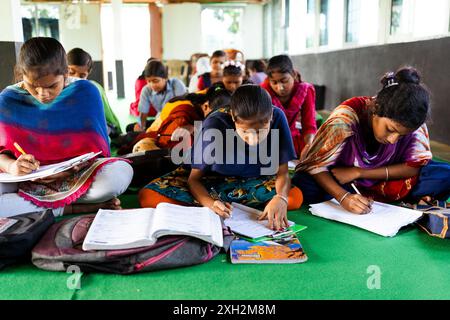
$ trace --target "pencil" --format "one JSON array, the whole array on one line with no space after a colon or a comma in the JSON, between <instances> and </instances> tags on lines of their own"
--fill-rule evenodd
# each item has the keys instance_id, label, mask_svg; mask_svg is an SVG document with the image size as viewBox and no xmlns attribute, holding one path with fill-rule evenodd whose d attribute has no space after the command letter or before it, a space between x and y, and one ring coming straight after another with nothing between
<instances>
[{"instance_id":1,"label":"pencil","mask_svg":"<svg viewBox=\"0 0 450 320\"><path fill-rule=\"evenodd\" d=\"M13 142L15 143L13 144L16 149L23 155L26 155L26 153L20 146L17 142Z\"/></svg>"}]
</instances>

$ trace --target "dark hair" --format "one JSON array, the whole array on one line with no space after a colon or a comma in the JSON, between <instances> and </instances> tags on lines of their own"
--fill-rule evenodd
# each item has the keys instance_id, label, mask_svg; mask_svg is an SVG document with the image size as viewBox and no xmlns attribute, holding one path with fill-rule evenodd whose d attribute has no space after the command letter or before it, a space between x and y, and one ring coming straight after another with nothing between
<instances>
[{"instance_id":1,"label":"dark hair","mask_svg":"<svg viewBox=\"0 0 450 320\"><path fill-rule=\"evenodd\" d=\"M221 82L210 87L206 93L206 99L209 103L209 108L214 111L222 107L230 105L231 99L231 95L225 88Z\"/></svg>"},{"instance_id":2,"label":"dark hair","mask_svg":"<svg viewBox=\"0 0 450 320\"><path fill-rule=\"evenodd\" d=\"M272 115L273 109L271 98L267 91L257 85L252 85L248 84L239 87L234 93L231 98L231 110L235 120L241 119L242 120L254 120L262 122L268 121Z\"/></svg>"},{"instance_id":3,"label":"dark hair","mask_svg":"<svg viewBox=\"0 0 450 320\"><path fill-rule=\"evenodd\" d=\"M146 78L149 77L158 77L166 79L168 78L168 70L167 68L161 61L157 60L150 60L152 61L148 62L146 66L144 71L144 75Z\"/></svg>"},{"instance_id":4,"label":"dark hair","mask_svg":"<svg viewBox=\"0 0 450 320\"><path fill-rule=\"evenodd\" d=\"M427 120L430 110L430 94L427 88L421 84L421 76L415 68L407 66L399 69L395 74L391 72L386 74L381 80L383 87L378 93L375 99L375 108L374 113L379 116L391 119L409 129L417 129Z\"/></svg>"},{"instance_id":5,"label":"dark hair","mask_svg":"<svg viewBox=\"0 0 450 320\"><path fill-rule=\"evenodd\" d=\"M273 72L274 73L287 73L291 74L294 78L300 82L302 81L300 73L294 69L294 67L292 61L289 56L285 55L279 55L271 58L268 63L267 70L266 74L267 73L270 78Z\"/></svg>"},{"instance_id":6,"label":"dark hair","mask_svg":"<svg viewBox=\"0 0 450 320\"><path fill-rule=\"evenodd\" d=\"M224 67L223 71L223 75L224 77L229 76L244 76L241 68L237 66L231 65L227 65L229 66Z\"/></svg>"},{"instance_id":7,"label":"dark hair","mask_svg":"<svg viewBox=\"0 0 450 320\"><path fill-rule=\"evenodd\" d=\"M145 79L145 69L144 69L141 74L141 75L137 78L141 80ZM152 61L154 60L158 60L157 58L151 57L147 60L146 64L147 64Z\"/></svg>"},{"instance_id":8,"label":"dark hair","mask_svg":"<svg viewBox=\"0 0 450 320\"><path fill-rule=\"evenodd\" d=\"M219 108L230 104L231 94L224 88L223 84L217 83L208 89L206 93L190 93L175 97L169 100L170 103L174 103L174 102L186 100L190 101L194 106L198 107L205 103L205 102L209 102L209 106L213 111Z\"/></svg>"},{"instance_id":9,"label":"dark hair","mask_svg":"<svg viewBox=\"0 0 450 320\"><path fill-rule=\"evenodd\" d=\"M249 68L256 71L257 72L266 72L266 65L264 61L262 60L255 60L251 62Z\"/></svg>"},{"instance_id":10,"label":"dark hair","mask_svg":"<svg viewBox=\"0 0 450 320\"><path fill-rule=\"evenodd\" d=\"M80 48L75 48L73 49L67 53L68 65L83 66L87 66L90 73L93 67L93 61L91 55L87 52Z\"/></svg>"},{"instance_id":11,"label":"dark hair","mask_svg":"<svg viewBox=\"0 0 450 320\"><path fill-rule=\"evenodd\" d=\"M56 39L44 37L36 37L30 39L23 44L20 50L19 58L16 67L16 76L20 78L24 75L33 74L37 79L51 74L54 75L64 75L68 73L68 66L66 53L62 45Z\"/></svg>"},{"instance_id":12,"label":"dark hair","mask_svg":"<svg viewBox=\"0 0 450 320\"><path fill-rule=\"evenodd\" d=\"M214 58L217 58L226 57L226 52L222 50L216 50L216 52L215 50L211 56L210 61Z\"/></svg>"}]
</instances>

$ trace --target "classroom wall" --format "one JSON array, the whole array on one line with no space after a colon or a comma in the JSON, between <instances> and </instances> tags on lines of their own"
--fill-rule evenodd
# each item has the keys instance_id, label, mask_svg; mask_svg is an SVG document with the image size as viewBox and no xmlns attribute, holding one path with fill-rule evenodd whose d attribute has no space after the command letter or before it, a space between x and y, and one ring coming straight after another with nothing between
<instances>
[{"instance_id":1,"label":"classroom wall","mask_svg":"<svg viewBox=\"0 0 450 320\"><path fill-rule=\"evenodd\" d=\"M167 60L171 59L184 60L189 60L192 54L198 52L203 52L202 47L201 4L195 3L185 3L181 4L169 4L164 6L162 10L163 36L163 58ZM246 59L258 59L263 57L263 6L252 4L245 6L242 30L244 47L240 48L244 53Z\"/></svg>"},{"instance_id":2,"label":"classroom wall","mask_svg":"<svg viewBox=\"0 0 450 320\"><path fill-rule=\"evenodd\" d=\"M164 6L162 10L163 38L163 58L167 60L171 59L182 60L189 60L191 55L196 52L201 52L202 48L201 36L201 5L197 3L184 3L182 4L169 4Z\"/></svg>"},{"instance_id":3,"label":"classroom wall","mask_svg":"<svg viewBox=\"0 0 450 320\"><path fill-rule=\"evenodd\" d=\"M374 96L380 88L379 80L386 71L394 70L403 65L413 65L421 71L423 80L432 93L432 119L429 123L431 139L448 144L450 144L450 127L448 123L450 116L450 110L448 94L449 90L450 61L447 54L450 49L450 37L414 42L383 45L330 52L317 54L299 55L292 57L295 65L301 73L304 80L312 83L326 86L325 101L325 107L330 110L334 108L341 102L350 97L362 95Z\"/></svg>"},{"instance_id":4,"label":"classroom wall","mask_svg":"<svg viewBox=\"0 0 450 320\"><path fill-rule=\"evenodd\" d=\"M14 82L14 69L19 53L20 48L23 42L23 35L22 22L20 12L20 0L6 0L0 1L0 12L4 13L0 20L0 78L0 92L6 87Z\"/></svg>"},{"instance_id":5,"label":"classroom wall","mask_svg":"<svg viewBox=\"0 0 450 320\"><path fill-rule=\"evenodd\" d=\"M70 27L70 23L64 16L64 5L60 5L60 19L59 23L60 33L60 40L67 52L68 51L76 47L80 47L89 53L92 57L94 61L94 72L88 77L104 85L103 74L103 58L102 45L101 22L100 18L101 4L99 3L93 3L91 4L81 4L81 10L82 14L80 22L79 28Z\"/></svg>"}]
</instances>

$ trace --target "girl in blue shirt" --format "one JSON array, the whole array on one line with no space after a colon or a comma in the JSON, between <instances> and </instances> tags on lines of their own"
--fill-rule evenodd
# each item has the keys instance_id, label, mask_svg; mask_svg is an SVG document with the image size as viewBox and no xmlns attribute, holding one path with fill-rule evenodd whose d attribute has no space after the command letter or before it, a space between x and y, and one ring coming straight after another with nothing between
<instances>
[{"instance_id":1,"label":"girl in blue shirt","mask_svg":"<svg viewBox=\"0 0 450 320\"><path fill-rule=\"evenodd\" d=\"M213 112L205 119L191 151L191 171L181 168L169 174L153 181L140 192L140 198L154 199L150 202L140 204L143 206L154 207L161 202L167 202L184 205L201 205L209 208L224 218L229 218L232 208L230 203L235 202L262 209L264 213L260 219L269 219L269 226L274 229L280 229L287 226L287 211L298 209L302 202L302 194L299 188L291 188L287 162L296 158L290 131L284 113L272 105L270 96L261 87L254 85L245 85L238 88L232 97L230 107L222 108Z\"/></svg>"}]
</instances>

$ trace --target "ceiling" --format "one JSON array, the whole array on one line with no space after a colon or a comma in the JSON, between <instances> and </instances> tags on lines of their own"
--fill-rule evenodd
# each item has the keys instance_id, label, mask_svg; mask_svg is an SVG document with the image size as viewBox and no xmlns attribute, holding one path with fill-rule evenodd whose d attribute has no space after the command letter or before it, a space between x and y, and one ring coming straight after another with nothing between
<instances>
[{"instance_id":1,"label":"ceiling","mask_svg":"<svg viewBox=\"0 0 450 320\"><path fill-rule=\"evenodd\" d=\"M166 4L187 3L187 2L194 3L246 3L259 4L263 4L268 2L268 0L121 0L125 3L157 3ZM77 2L108 3L112 0L87 0L83 1L77 0L79 1L61 0L24 0L27 2L45 3L46 2L66 2L68 3L73 2Z\"/></svg>"}]
</instances>

